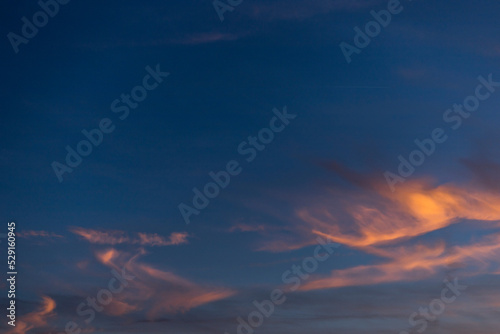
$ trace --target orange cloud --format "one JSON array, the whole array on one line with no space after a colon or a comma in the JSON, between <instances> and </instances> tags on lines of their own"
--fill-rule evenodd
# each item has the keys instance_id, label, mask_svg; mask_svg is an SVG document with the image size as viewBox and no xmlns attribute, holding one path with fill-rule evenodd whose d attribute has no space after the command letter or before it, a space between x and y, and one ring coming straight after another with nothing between
<instances>
[{"instance_id":1,"label":"orange cloud","mask_svg":"<svg viewBox=\"0 0 500 334\"><path fill-rule=\"evenodd\" d=\"M130 237L126 236L124 231L99 231L90 229L86 229L77 227L72 229L71 228L71 232L75 233L91 243L104 244L112 245L130 242Z\"/></svg>"},{"instance_id":2,"label":"orange cloud","mask_svg":"<svg viewBox=\"0 0 500 334\"><path fill-rule=\"evenodd\" d=\"M342 229L337 217L337 211L323 205L297 210L297 216L307 223L313 233L330 239L338 243L360 248L419 236L448 226L461 220L500 221L500 196L494 193L448 185L433 187L427 182L421 181L410 181L400 186L397 192L390 192L384 184L375 188L375 196L354 197L345 209L352 221L354 226L349 226L349 230Z\"/></svg>"},{"instance_id":3,"label":"orange cloud","mask_svg":"<svg viewBox=\"0 0 500 334\"><path fill-rule=\"evenodd\" d=\"M136 244L144 246L167 246L184 244L189 243L187 239L189 236L187 232L174 232L167 238L166 238L155 233L154 234L148 233L137 233L137 237L130 237L125 231L101 231L77 227L70 230L91 243L111 245L122 244Z\"/></svg>"},{"instance_id":4,"label":"orange cloud","mask_svg":"<svg viewBox=\"0 0 500 334\"><path fill-rule=\"evenodd\" d=\"M43 296L42 299L43 299L41 307L37 310L20 317L16 323L16 327L9 331L8 334L25 334L32 329L46 326L48 319L55 315L54 311L56 304L54 300L49 297Z\"/></svg>"},{"instance_id":5,"label":"orange cloud","mask_svg":"<svg viewBox=\"0 0 500 334\"><path fill-rule=\"evenodd\" d=\"M113 300L107 307L106 310L106 314L113 316L120 316L131 313L132 312L138 310L138 306L136 306L126 303L127 302L117 300Z\"/></svg>"},{"instance_id":6,"label":"orange cloud","mask_svg":"<svg viewBox=\"0 0 500 334\"><path fill-rule=\"evenodd\" d=\"M447 249L444 242L431 246L423 244L417 246L407 245L410 240L464 221L491 229L498 229L500 218L500 195L472 186L460 186L449 184L434 186L427 180L408 181L400 186L396 192L392 193L385 184L377 184L367 179L362 179L354 175L349 175L363 191L331 191L326 201L322 198L294 211L299 221L294 224L293 233L284 233L264 245L263 249L271 251L286 251L314 244L317 236L322 237L372 255L380 257L380 264L362 265L334 271L327 277L316 277L303 285L302 290L311 290L350 286L368 285L401 281L413 281L431 277L444 267L459 264L473 270L467 273L473 275L499 272L500 236L496 234L462 247L457 246Z\"/></svg>"},{"instance_id":7,"label":"orange cloud","mask_svg":"<svg viewBox=\"0 0 500 334\"><path fill-rule=\"evenodd\" d=\"M106 265L107 265L111 264L113 259L117 257L119 254L119 252L114 249L112 249L105 251L101 252L97 252L96 255L97 259L102 263Z\"/></svg>"},{"instance_id":8,"label":"orange cloud","mask_svg":"<svg viewBox=\"0 0 500 334\"><path fill-rule=\"evenodd\" d=\"M141 263L137 260L146 253L143 249L134 256L112 249L96 253L97 259L103 264L120 272L124 269L127 274L137 277L129 282L129 286L116 296L115 304L119 307L112 310L113 314L126 314L138 310L146 310L149 317L154 318L161 315L187 311L196 307L232 296L235 292L229 289L210 286L203 286L181 277L171 272L159 269L145 263Z\"/></svg>"},{"instance_id":9,"label":"orange cloud","mask_svg":"<svg viewBox=\"0 0 500 334\"><path fill-rule=\"evenodd\" d=\"M352 268L332 271L329 277L315 278L306 282L300 289L304 291L331 288L368 285L402 281L414 281L431 277L441 268L458 263L469 268L469 276L497 270L500 253L500 233L485 238L474 244L463 246L456 246L447 250L444 243L432 247L421 245L413 247L397 247L379 251L379 255L384 255L392 260L382 264L357 266Z\"/></svg>"}]
</instances>

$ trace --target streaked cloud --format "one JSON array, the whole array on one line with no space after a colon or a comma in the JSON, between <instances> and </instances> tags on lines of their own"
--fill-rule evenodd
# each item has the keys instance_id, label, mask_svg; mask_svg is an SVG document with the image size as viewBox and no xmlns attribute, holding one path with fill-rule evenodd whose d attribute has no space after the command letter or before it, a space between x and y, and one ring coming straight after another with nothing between
<instances>
[{"instance_id":1,"label":"streaked cloud","mask_svg":"<svg viewBox=\"0 0 500 334\"><path fill-rule=\"evenodd\" d=\"M149 319L154 319L169 314L181 313L202 305L227 298L236 293L231 289L198 284L169 271L139 261L140 257L147 253L143 250L134 255L122 252L115 249L110 249L96 253L96 258L103 264L120 272L124 269L127 274L137 277L129 282L129 286L116 296L115 307L109 314L118 315L128 314L134 311L145 311Z\"/></svg>"},{"instance_id":2,"label":"streaked cloud","mask_svg":"<svg viewBox=\"0 0 500 334\"><path fill-rule=\"evenodd\" d=\"M101 231L77 227L71 229L71 232L81 237L90 243L107 245L128 244L147 246L168 246L185 244L189 243L187 239L189 236L187 232L175 232L166 237L153 233L136 233L132 238L126 231L109 230L111 231Z\"/></svg>"},{"instance_id":3,"label":"streaked cloud","mask_svg":"<svg viewBox=\"0 0 500 334\"><path fill-rule=\"evenodd\" d=\"M500 233L466 246L458 246L447 249L444 243L433 246L420 245L409 247L405 246L379 250L378 255L389 257L390 261L381 264L363 265L345 269L332 271L328 277L312 279L302 286L301 290L312 290L353 286L359 286L393 282L410 281L416 281L428 278L435 274L440 269L457 263L468 269L468 275L484 274L498 270L498 260L500 253Z\"/></svg>"},{"instance_id":4,"label":"streaked cloud","mask_svg":"<svg viewBox=\"0 0 500 334\"><path fill-rule=\"evenodd\" d=\"M32 312L18 318L16 325L12 330L8 331L8 334L25 334L32 330L32 329L41 328L48 324L48 320L54 317L55 315L56 302L51 298L43 295L42 299L42 303L38 309Z\"/></svg>"},{"instance_id":5,"label":"streaked cloud","mask_svg":"<svg viewBox=\"0 0 500 334\"><path fill-rule=\"evenodd\" d=\"M406 182L394 193L387 186L375 179L363 178L358 175L348 173L344 175L357 188L345 189L331 189L322 197L300 207L295 211L298 222L292 223L296 226L276 236L274 241L267 242L266 250L275 251L287 251L304 247L312 244L318 235L370 255L381 258L373 263L373 259L367 264L357 263L345 269L335 270L325 277L315 277L302 286L301 290L311 290L370 285L394 282L417 281L429 278L448 266L458 266L467 270L465 275L495 274L499 271L500 239L498 232L500 217L500 196L495 192L489 191L474 184L446 184L436 185L431 179L418 179ZM423 242L420 237L459 223L466 223L472 226L481 226L481 230L493 230L488 237L463 240L463 245L447 246L445 240Z\"/></svg>"},{"instance_id":6,"label":"streaked cloud","mask_svg":"<svg viewBox=\"0 0 500 334\"><path fill-rule=\"evenodd\" d=\"M423 180L405 182L397 192L391 192L385 184L375 185L373 194L352 195L345 209L346 213L351 217L350 231L346 231L346 226L338 221L335 211L328 207L322 206L300 209L296 213L304 222L308 223L313 233L326 237L336 242L354 247L365 247L414 237L434 231L465 220L473 220L484 223L500 221L500 195L466 186L459 186L448 184L435 187L429 181Z\"/></svg>"}]
</instances>

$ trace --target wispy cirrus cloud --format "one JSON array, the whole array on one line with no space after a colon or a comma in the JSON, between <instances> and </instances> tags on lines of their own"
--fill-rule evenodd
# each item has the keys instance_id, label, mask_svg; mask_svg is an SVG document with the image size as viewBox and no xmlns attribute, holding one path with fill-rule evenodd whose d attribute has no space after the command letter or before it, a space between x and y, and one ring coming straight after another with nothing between
<instances>
[{"instance_id":1,"label":"wispy cirrus cloud","mask_svg":"<svg viewBox=\"0 0 500 334\"><path fill-rule=\"evenodd\" d=\"M234 225L227 230L230 233L245 233L254 232L267 237L266 240L261 241L253 248L256 251L281 252L299 249L310 245L315 244L315 240L304 240L303 235L299 235L295 234L296 230L291 229L285 226L278 226L263 224L253 224L239 223Z\"/></svg>"},{"instance_id":2,"label":"wispy cirrus cloud","mask_svg":"<svg viewBox=\"0 0 500 334\"><path fill-rule=\"evenodd\" d=\"M122 252L115 249L111 249L96 253L97 259L103 264L118 271L125 269L127 273L137 277L130 284L115 300L116 306L112 311L112 315L122 315L137 311L145 311L151 320L168 314L181 313L205 304L224 299L234 295L235 291L227 288L210 286L197 284L170 271L163 270L139 261L140 257L147 253L143 250L134 255Z\"/></svg>"},{"instance_id":3,"label":"wispy cirrus cloud","mask_svg":"<svg viewBox=\"0 0 500 334\"><path fill-rule=\"evenodd\" d=\"M139 239L139 245L160 246L169 246L174 245L187 244L188 242L187 238L189 236L187 232L173 232L167 239L157 234L143 233L138 233Z\"/></svg>"},{"instance_id":4,"label":"wispy cirrus cloud","mask_svg":"<svg viewBox=\"0 0 500 334\"><path fill-rule=\"evenodd\" d=\"M335 172L351 183L355 188L350 190L329 188L324 194L311 196L308 204L296 204L293 217L289 218L290 223L288 227L272 235L273 239L265 242L276 251L286 251L303 247L313 244L318 235L347 246L363 250L377 246L398 243L442 229L461 222L471 221L485 228L498 228L500 220L500 195L475 183L462 185L450 184L437 185L431 178L423 178L405 182L397 192L391 192L387 185L375 177L365 177L350 171L335 168Z\"/></svg>"},{"instance_id":5,"label":"wispy cirrus cloud","mask_svg":"<svg viewBox=\"0 0 500 334\"><path fill-rule=\"evenodd\" d=\"M407 182L396 192L391 192L385 184L373 184L374 192L366 193L352 193L343 209L351 219L349 226L337 218L339 207L332 203L332 207L324 203L297 210L297 215L306 223L313 233L326 237L336 242L350 246L361 248L383 243L393 242L399 239L406 239L418 236L441 229L464 220L474 220L485 225L490 222L500 221L500 196L494 193L475 188L471 186L458 186L451 184L433 186L430 181L421 179Z\"/></svg>"},{"instance_id":6,"label":"wispy cirrus cloud","mask_svg":"<svg viewBox=\"0 0 500 334\"><path fill-rule=\"evenodd\" d=\"M465 246L457 246L447 249L444 241L434 246L419 245L415 246L404 246L385 249L375 249L376 254L390 258L388 262L380 264L362 265L340 270L334 270L328 277L315 277L304 284L300 289L305 291L352 286L359 286L393 282L416 281L428 278L437 273L440 269L451 265L458 264L468 270L468 275L472 276L480 274L493 273L498 270L499 266L498 260L500 253L500 233Z\"/></svg>"},{"instance_id":7,"label":"wispy cirrus cloud","mask_svg":"<svg viewBox=\"0 0 500 334\"><path fill-rule=\"evenodd\" d=\"M287 251L311 245L318 236L322 237L380 258L376 263L354 265L345 269L335 270L325 277L313 277L300 289L311 290L370 285L393 282L416 281L431 277L447 266L459 264L468 270L465 275L495 274L499 272L500 238L498 232L500 217L500 196L495 192L489 191L474 184L447 184L437 185L429 179L419 179L405 182L397 192L393 192L376 178L365 178L353 173L342 173L344 177L357 187L353 189L331 189L324 195L296 209L295 214L298 219L286 233L274 235L274 240L267 242L267 250L280 251ZM484 230L495 230L494 234L484 238L472 238L463 245L448 247L443 240L430 244L420 237L459 223L480 226ZM420 244L413 243L418 238Z\"/></svg>"},{"instance_id":8,"label":"wispy cirrus cloud","mask_svg":"<svg viewBox=\"0 0 500 334\"><path fill-rule=\"evenodd\" d=\"M56 307L56 302L51 298L43 295L41 304L38 309L19 318L16 323L16 326L7 333L10 334L25 334L33 329L45 327L48 323L48 320L52 318L56 315L54 311Z\"/></svg>"},{"instance_id":9,"label":"wispy cirrus cloud","mask_svg":"<svg viewBox=\"0 0 500 334\"><path fill-rule=\"evenodd\" d=\"M187 232L176 232L172 233L167 237L162 236L155 233L142 233L140 232L131 237L127 232L115 230L103 231L82 228L80 227L71 228L71 232L81 237L90 243L107 245L128 244L147 246L169 246L187 244L189 235Z\"/></svg>"}]
</instances>

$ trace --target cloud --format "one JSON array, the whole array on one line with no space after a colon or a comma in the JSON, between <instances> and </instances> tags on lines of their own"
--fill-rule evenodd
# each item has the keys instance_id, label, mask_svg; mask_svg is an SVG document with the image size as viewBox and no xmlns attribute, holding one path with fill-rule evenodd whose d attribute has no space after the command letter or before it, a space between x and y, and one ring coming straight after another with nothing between
<instances>
[{"instance_id":1,"label":"cloud","mask_svg":"<svg viewBox=\"0 0 500 334\"><path fill-rule=\"evenodd\" d=\"M241 223L233 226L227 231L230 232L263 232L269 229L268 228L268 227L262 224L258 225L253 225Z\"/></svg>"},{"instance_id":2,"label":"cloud","mask_svg":"<svg viewBox=\"0 0 500 334\"><path fill-rule=\"evenodd\" d=\"M101 231L77 227L71 229L71 231L91 243L98 244L112 245L123 244L129 244L147 246L166 246L179 245L188 243L187 239L189 236L187 232L175 232L166 238L155 233L137 233L135 237L131 237L124 231Z\"/></svg>"},{"instance_id":3,"label":"cloud","mask_svg":"<svg viewBox=\"0 0 500 334\"><path fill-rule=\"evenodd\" d=\"M238 224L230 228L228 232L256 232L266 237L266 239L259 242L253 247L255 251L260 251L275 252L273 253L291 251L315 244L315 240L311 239L305 240L303 235L294 233L297 231L292 231L288 228L283 226L274 226L261 224L257 225Z\"/></svg>"},{"instance_id":4,"label":"cloud","mask_svg":"<svg viewBox=\"0 0 500 334\"><path fill-rule=\"evenodd\" d=\"M372 192L344 194L344 203L340 206L336 203L327 204L323 203L299 209L296 213L313 233L330 239L338 243L353 247L360 248L407 239L426 234L435 231L464 220L475 220L479 223L486 223L500 220L500 198L498 194L469 187L462 187L450 184L435 187L427 180L406 181L396 192L391 192L385 184L375 184ZM341 223L339 219L343 210L347 215L350 221Z\"/></svg>"},{"instance_id":5,"label":"cloud","mask_svg":"<svg viewBox=\"0 0 500 334\"><path fill-rule=\"evenodd\" d=\"M9 331L8 334L24 334L33 329L43 327L48 324L48 319L53 317L55 314L56 302L51 298L43 295L42 300L42 305L36 310L21 317L17 320L16 327Z\"/></svg>"},{"instance_id":6,"label":"cloud","mask_svg":"<svg viewBox=\"0 0 500 334\"><path fill-rule=\"evenodd\" d=\"M45 238L62 238L64 237L53 232L44 231L40 231L29 230L25 231L16 232L16 236L22 238L34 238L38 237Z\"/></svg>"},{"instance_id":7,"label":"cloud","mask_svg":"<svg viewBox=\"0 0 500 334\"><path fill-rule=\"evenodd\" d=\"M189 242L187 240L188 234L185 232L181 233L173 233L166 239L163 237L156 234L138 233L139 239L139 245L160 246L165 246L185 244Z\"/></svg>"},{"instance_id":8,"label":"cloud","mask_svg":"<svg viewBox=\"0 0 500 334\"><path fill-rule=\"evenodd\" d=\"M457 266L471 270L467 275L493 274L499 272L500 233L481 239L462 240L466 245L448 248L443 240L428 245L421 236L461 223L493 230L498 230L500 218L500 195L473 184L458 185L452 183L437 185L428 179L419 179L408 181L401 185L396 192L391 192L386 184L375 178L364 178L344 170L341 175L358 188L328 189L327 194L322 196L308 196L309 203L304 203L295 210L296 219L286 233L273 236L274 240L266 243L266 250L286 251L312 245L318 236L328 239L372 256L379 257L375 263L352 265L346 269L336 270L326 277L315 277L302 286L301 290L311 290L370 285L385 283L423 280L433 276L445 267Z\"/></svg>"},{"instance_id":9,"label":"cloud","mask_svg":"<svg viewBox=\"0 0 500 334\"><path fill-rule=\"evenodd\" d=\"M308 240L304 240L302 235L297 235L295 230L289 228L291 227L280 225L282 226L265 224L254 224L238 223L229 228L226 232L233 233L245 233L254 232L266 237L266 240L262 240L256 244L253 248L256 251L279 252L290 251L302 248L316 243L316 241L312 239Z\"/></svg>"},{"instance_id":10,"label":"cloud","mask_svg":"<svg viewBox=\"0 0 500 334\"><path fill-rule=\"evenodd\" d=\"M112 314L117 315L127 314L139 310L147 311L148 318L153 319L169 314L181 313L205 304L220 300L231 296L235 293L232 289L202 285L193 282L169 271L158 269L149 264L140 262L139 258L147 253L143 250L134 255L132 255L112 249L96 253L97 259L103 264L120 272L124 270L128 274L136 277L122 293L118 294L115 302L117 307L113 309Z\"/></svg>"},{"instance_id":11,"label":"cloud","mask_svg":"<svg viewBox=\"0 0 500 334\"><path fill-rule=\"evenodd\" d=\"M71 233L72 232L78 235L91 243L112 245L126 243L130 243L131 241L124 231L99 231L95 230L76 227L71 229Z\"/></svg>"},{"instance_id":12,"label":"cloud","mask_svg":"<svg viewBox=\"0 0 500 334\"><path fill-rule=\"evenodd\" d=\"M441 268L458 264L464 267L467 266L470 271L468 275L482 274L498 270L498 259L500 255L500 233L487 237L476 243L465 246L455 246L448 250L443 242L435 246L420 245L409 247L404 246L375 251L380 255L391 259L386 263L371 265L362 265L340 270L335 270L327 277L308 280L300 289L304 291L321 289L369 285L384 283L406 281L418 281L432 276Z\"/></svg>"}]
</instances>

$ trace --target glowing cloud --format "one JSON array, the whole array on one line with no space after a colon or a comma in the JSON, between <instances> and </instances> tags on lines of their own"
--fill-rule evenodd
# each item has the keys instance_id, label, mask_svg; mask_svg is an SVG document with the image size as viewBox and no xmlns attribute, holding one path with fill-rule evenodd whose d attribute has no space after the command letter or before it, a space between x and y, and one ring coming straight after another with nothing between
<instances>
[{"instance_id":1,"label":"glowing cloud","mask_svg":"<svg viewBox=\"0 0 500 334\"><path fill-rule=\"evenodd\" d=\"M101 231L76 227L76 228L71 229L71 231L91 243L98 244L112 245L121 244L136 244L144 246L169 246L189 243L187 239L190 236L185 232L174 232L167 238L166 238L155 233L137 233L137 237L131 237L124 231Z\"/></svg>"},{"instance_id":2,"label":"glowing cloud","mask_svg":"<svg viewBox=\"0 0 500 334\"><path fill-rule=\"evenodd\" d=\"M397 192L390 192L385 186L375 187L375 196L354 196L351 202L345 209L354 225L351 231L345 233L338 222L336 211L324 206L301 209L297 211L297 215L310 226L312 232L345 245L361 248L418 236L443 228L463 220L496 221L500 220L500 195L478 190L463 188L452 185L444 185L434 188L424 181L413 181L401 185Z\"/></svg>"},{"instance_id":3,"label":"glowing cloud","mask_svg":"<svg viewBox=\"0 0 500 334\"><path fill-rule=\"evenodd\" d=\"M379 254L391 258L388 262L382 264L358 266L346 269L332 271L330 276L322 278L317 278L310 280L299 289L304 290L312 290L353 286L358 286L403 281L414 281L427 278L436 273L439 269L449 265L459 263L463 266L467 266L469 270L469 276L498 270L498 259L500 255L500 233L483 239L475 244L464 246L456 246L446 251L444 243L431 247L420 245L413 247L400 247L379 251Z\"/></svg>"},{"instance_id":4,"label":"glowing cloud","mask_svg":"<svg viewBox=\"0 0 500 334\"><path fill-rule=\"evenodd\" d=\"M8 334L24 334L32 329L46 326L48 319L55 315L54 311L56 304L54 300L46 296L42 296L42 304L39 309L35 311L22 316L17 320L16 327L9 331Z\"/></svg>"},{"instance_id":5,"label":"glowing cloud","mask_svg":"<svg viewBox=\"0 0 500 334\"><path fill-rule=\"evenodd\" d=\"M112 249L96 253L97 259L105 265L119 272L123 269L126 273L136 277L122 293L118 294L115 303L118 307L113 310L113 314L126 314L138 310L146 310L149 317L154 318L161 315L188 311L193 308L234 295L234 291L224 288L205 286L192 282L171 272L155 268L148 264L141 263L137 260L146 253L143 249L134 256Z\"/></svg>"},{"instance_id":6,"label":"glowing cloud","mask_svg":"<svg viewBox=\"0 0 500 334\"><path fill-rule=\"evenodd\" d=\"M445 266L459 264L469 270L466 275L473 275L499 272L500 234L474 241L464 246L457 246L447 249L444 242L433 245L420 244L416 245L408 244L409 240L466 220L486 228L497 229L500 221L500 195L470 186L464 187L450 184L435 186L425 180L408 181L399 188L397 192L391 192L385 184L378 185L366 180L357 184L363 187L363 191L341 192L333 192L333 199L329 197L328 202L317 202L297 210L296 215L300 220L295 227L295 239L285 234L266 246L267 250L284 251L303 247L313 243L316 235L382 258L380 264L360 265L345 269L332 271L328 277L315 277L302 286L301 290L310 290L417 280L428 278L435 274Z\"/></svg>"}]
</instances>

